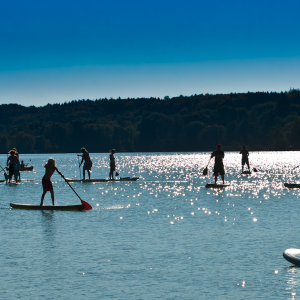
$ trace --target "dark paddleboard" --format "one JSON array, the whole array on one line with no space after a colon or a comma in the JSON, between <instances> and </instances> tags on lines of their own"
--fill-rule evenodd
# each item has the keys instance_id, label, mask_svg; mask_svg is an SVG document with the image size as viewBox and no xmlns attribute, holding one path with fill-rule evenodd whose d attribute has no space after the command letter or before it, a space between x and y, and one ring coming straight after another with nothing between
<instances>
[{"instance_id":1,"label":"dark paddleboard","mask_svg":"<svg viewBox=\"0 0 300 300\"><path fill-rule=\"evenodd\" d=\"M251 174L251 171L244 171L240 174L247 174L247 175Z\"/></svg>"},{"instance_id":2,"label":"dark paddleboard","mask_svg":"<svg viewBox=\"0 0 300 300\"><path fill-rule=\"evenodd\" d=\"M71 182L101 182L118 181L135 181L139 180L139 177L124 177L126 178L114 179L116 180L104 179L88 179L82 180L76 179L66 178L66 181Z\"/></svg>"},{"instance_id":3,"label":"dark paddleboard","mask_svg":"<svg viewBox=\"0 0 300 300\"><path fill-rule=\"evenodd\" d=\"M290 249L286 249L283 253L283 257L288 261L293 264L298 265L300 265L300 249L292 248L288 248Z\"/></svg>"},{"instance_id":4,"label":"dark paddleboard","mask_svg":"<svg viewBox=\"0 0 300 300\"><path fill-rule=\"evenodd\" d=\"M17 180L17 182L27 182L34 181L34 179L20 179L22 180ZM4 182L7 180L3 179L0 179L0 182ZM15 183L15 180L12 180L12 183Z\"/></svg>"},{"instance_id":5,"label":"dark paddleboard","mask_svg":"<svg viewBox=\"0 0 300 300\"><path fill-rule=\"evenodd\" d=\"M34 210L55 210L74 211L83 211L85 207L86 206L81 204L79 205L74 205L62 206L44 205L42 206L34 204L24 204L14 203L10 203L10 206L13 208L21 209Z\"/></svg>"},{"instance_id":6,"label":"dark paddleboard","mask_svg":"<svg viewBox=\"0 0 300 300\"><path fill-rule=\"evenodd\" d=\"M32 171L33 170L33 166L29 166L25 167L19 167L19 171ZM7 170L10 168L6 167Z\"/></svg>"},{"instance_id":7,"label":"dark paddleboard","mask_svg":"<svg viewBox=\"0 0 300 300\"><path fill-rule=\"evenodd\" d=\"M294 184L288 183L284 183L284 186L288 188L300 188L300 184Z\"/></svg>"},{"instance_id":8,"label":"dark paddleboard","mask_svg":"<svg viewBox=\"0 0 300 300\"><path fill-rule=\"evenodd\" d=\"M209 184L209 183L204 187L209 188L222 188L230 186L229 184Z\"/></svg>"},{"instance_id":9,"label":"dark paddleboard","mask_svg":"<svg viewBox=\"0 0 300 300\"><path fill-rule=\"evenodd\" d=\"M139 180L139 177L131 177L133 178L129 177L123 177L125 178L120 178L119 181L135 181ZM114 180L117 181L119 180Z\"/></svg>"}]
</instances>

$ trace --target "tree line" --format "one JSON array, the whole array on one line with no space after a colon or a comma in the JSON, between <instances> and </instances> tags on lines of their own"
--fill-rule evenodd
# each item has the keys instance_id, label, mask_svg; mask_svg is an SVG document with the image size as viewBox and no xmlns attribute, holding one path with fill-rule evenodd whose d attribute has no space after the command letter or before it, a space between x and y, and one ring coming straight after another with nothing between
<instances>
[{"instance_id":1,"label":"tree line","mask_svg":"<svg viewBox=\"0 0 300 300\"><path fill-rule=\"evenodd\" d=\"M31 106L27 107L16 104L1 104L0 109L0 153L6 153L11 148L16 147L20 153L71 153L78 152L83 145L90 152L107 152L113 147L119 152L154 152L209 151L213 150L217 136L222 131L221 142L225 150L239 150L244 143L252 150L300 150L299 134L300 130L300 89L292 89L286 92L268 92L219 94L215 95L207 94L174 97L152 98L79 100L58 104L51 104L41 107Z\"/></svg>"}]
</instances>

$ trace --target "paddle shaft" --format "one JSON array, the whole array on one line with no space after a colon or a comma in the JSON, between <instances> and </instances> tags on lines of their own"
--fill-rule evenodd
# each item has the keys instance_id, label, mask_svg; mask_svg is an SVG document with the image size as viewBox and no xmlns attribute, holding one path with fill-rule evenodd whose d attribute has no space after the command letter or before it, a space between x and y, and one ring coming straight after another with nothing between
<instances>
[{"instance_id":1,"label":"paddle shaft","mask_svg":"<svg viewBox=\"0 0 300 300\"><path fill-rule=\"evenodd\" d=\"M72 187L69 182L68 182L60 171L56 168L56 170L61 176L73 191L77 196L80 200L81 202L84 206L84 210L91 210L92 208L92 206L88 203L80 198L80 197L77 193Z\"/></svg>"},{"instance_id":2,"label":"paddle shaft","mask_svg":"<svg viewBox=\"0 0 300 300\"><path fill-rule=\"evenodd\" d=\"M81 179L81 175L80 162L80 158L79 157L82 155L76 155L78 156L78 163L80 176L80 181Z\"/></svg>"},{"instance_id":3,"label":"paddle shaft","mask_svg":"<svg viewBox=\"0 0 300 300\"><path fill-rule=\"evenodd\" d=\"M70 184L65 178L61 172L57 170L59 169L56 168L57 171L65 181L70 187L80 200L83 201L77 193Z\"/></svg>"}]
</instances>

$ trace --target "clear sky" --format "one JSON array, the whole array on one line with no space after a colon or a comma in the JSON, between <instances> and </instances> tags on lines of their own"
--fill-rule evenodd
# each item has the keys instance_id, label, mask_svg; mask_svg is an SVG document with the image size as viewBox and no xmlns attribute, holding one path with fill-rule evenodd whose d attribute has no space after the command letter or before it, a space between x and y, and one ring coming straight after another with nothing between
<instances>
[{"instance_id":1,"label":"clear sky","mask_svg":"<svg viewBox=\"0 0 300 300\"><path fill-rule=\"evenodd\" d=\"M300 0L250 0L216 0L212 1L192 0L104 0L13 0L7 1L1 0L0 5L0 103L17 103L27 106L33 105L42 106L48 103L60 103L73 100L84 99L143 97L157 97L199 94L204 93L223 93L257 91L285 91L291 88L300 88L300 42L299 35L300 23L299 18Z\"/></svg>"}]
</instances>

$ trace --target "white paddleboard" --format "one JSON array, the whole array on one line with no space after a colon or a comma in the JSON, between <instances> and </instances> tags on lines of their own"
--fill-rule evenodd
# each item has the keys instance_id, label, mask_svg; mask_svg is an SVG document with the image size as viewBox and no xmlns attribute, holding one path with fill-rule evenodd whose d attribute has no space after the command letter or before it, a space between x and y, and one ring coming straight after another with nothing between
<instances>
[{"instance_id":1,"label":"white paddleboard","mask_svg":"<svg viewBox=\"0 0 300 300\"><path fill-rule=\"evenodd\" d=\"M290 249L286 249L283 253L283 257L288 261L296 265L300 265L300 249L292 248L288 248Z\"/></svg>"}]
</instances>

